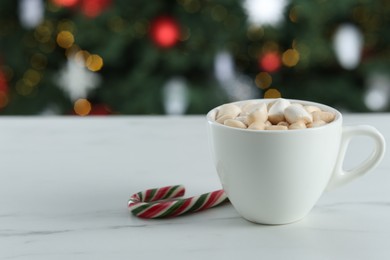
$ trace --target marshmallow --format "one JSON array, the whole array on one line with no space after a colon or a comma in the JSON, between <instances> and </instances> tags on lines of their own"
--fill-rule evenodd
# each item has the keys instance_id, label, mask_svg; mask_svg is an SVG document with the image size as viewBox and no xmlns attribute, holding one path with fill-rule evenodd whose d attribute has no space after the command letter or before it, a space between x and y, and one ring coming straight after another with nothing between
<instances>
[{"instance_id":1,"label":"marshmallow","mask_svg":"<svg viewBox=\"0 0 390 260\"><path fill-rule=\"evenodd\" d=\"M250 125L248 119L248 117L244 116L238 116L240 117L236 117L235 120L241 121L243 123L247 126Z\"/></svg>"},{"instance_id":2,"label":"marshmallow","mask_svg":"<svg viewBox=\"0 0 390 260\"><path fill-rule=\"evenodd\" d=\"M303 107L303 105L299 103L293 102L295 103L291 103L291 105L295 105Z\"/></svg>"},{"instance_id":3,"label":"marshmallow","mask_svg":"<svg viewBox=\"0 0 390 260\"><path fill-rule=\"evenodd\" d=\"M272 102L261 102L253 100L241 103L240 106L231 103L220 106L211 116L215 119L216 122L232 127L244 129L259 130L289 130L311 128L321 126L333 121L335 118L335 114L327 111L322 111L319 107L311 105L303 105L299 103L290 103L290 101L283 99L278 99Z\"/></svg>"},{"instance_id":4,"label":"marshmallow","mask_svg":"<svg viewBox=\"0 0 390 260\"><path fill-rule=\"evenodd\" d=\"M225 120L224 125L232 127L246 129L247 127L244 123L238 120L232 119L227 119L229 120Z\"/></svg>"},{"instance_id":5,"label":"marshmallow","mask_svg":"<svg viewBox=\"0 0 390 260\"><path fill-rule=\"evenodd\" d=\"M325 125L326 123L325 121L321 120L315 120L317 121L313 121L313 122L308 124L307 127L308 128L313 128Z\"/></svg>"},{"instance_id":6,"label":"marshmallow","mask_svg":"<svg viewBox=\"0 0 390 260\"><path fill-rule=\"evenodd\" d=\"M305 110L309 113L312 113L316 111L321 111L321 109L316 106L309 105L305 105L307 106L304 106Z\"/></svg>"},{"instance_id":7,"label":"marshmallow","mask_svg":"<svg viewBox=\"0 0 390 260\"><path fill-rule=\"evenodd\" d=\"M287 126L288 128L289 124L289 123L285 121L282 121L280 122L276 125Z\"/></svg>"},{"instance_id":8,"label":"marshmallow","mask_svg":"<svg viewBox=\"0 0 390 260\"><path fill-rule=\"evenodd\" d=\"M307 128L305 122L301 121L298 121L289 125L289 129L292 130L299 129L303 129Z\"/></svg>"},{"instance_id":9,"label":"marshmallow","mask_svg":"<svg viewBox=\"0 0 390 260\"><path fill-rule=\"evenodd\" d=\"M305 123L309 123L313 121L313 118L311 114L306 111L303 107L304 106L290 105L284 110L284 114L286 119L290 124L295 123L299 121L304 121Z\"/></svg>"},{"instance_id":10,"label":"marshmallow","mask_svg":"<svg viewBox=\"0 0 390 260\"><path fill-rule=\"evenodd\" d=\"M267 121L268 117L267 111L267 107L265 103L261 103L263 104L258 105L258 107L256 108L247 115L249 125L253 123L254 122L263 122Z\"/></svg>"},{"instance_id":11,"label":"marshmallow","mask_svg":"<svg viewBox=\"0 0 390 260\"><path fill-rule=\"evenodd\" d=\"M326 122L327 123L328 123L334 120L335 116L333 113L324 111L316 111L312 113L313 119L315 121L321 120Z\"/></svg>"},{"instance_id":12,"label":"marshmallow","mask_svg":"<svg viewBox=\"0 0 390 260\"><path fill-rule=\"evenodd\" d=\"M280 121L284 121L285 117L284 115L284 111L289 105L290 107L290 103L288 100L282 99L278 99L269 109L268 115L268 119L272 124L276 124L280 122Z\"/></svg>"},{"instance_id":13,"label":"marshmallow","mask_svg":"<svg viewBox=\"0 0 390 260\"><path fill-rule=\"evenodd\" d=\"M248 129L257 130L264 130L266 126L267 125L263 122L256 121L254 122L253 123L249 125Z\"/></svg>"},{"instance_id":14,"label":"marshmallow","mask_svg":"<svg viewBox=\"0 0 390 260\"><path fill-rule=\"evenodd\" d=\"M234 119L234 116L230 115L223 115L219 117L216 119L216 123L217 122L221 124L224 124L224 120L225 121L229 119Z\"/></svg>"},{"instance_id":15,"label":"marshmallow","mask_svg":"<svg viewBox=\"0 0 390 260\"><path fill-rule=\"evenodd\" d=\"M219 108L217 116L217 120L223 116L228 116L232 118L233 118L237 117L240 113L241 112L241 108L236 105L232 104L226 104L224 105L223 105Z\"/></svg>"},{"instance_id":16,"label":"marshmallow","mask_svg":"<svg viewBox=\"0 0 390 260\"><path fill-rule=\"evenodd\" d=\"M265 130L288 130L288 127L287 126L279 125L273 125L269 126L267 126L266 125Z\"/></svg>"},{"instance_id":17,"label":"marshmallow","mask_svg":"<svg viewBox=\"0 0 390 260\"><path fill-rule=\"evenodd\" d=\"M259 101L252 101L254 100L246 102L242 105L241 110L241 115L244 116L248 115L251 112L261 105L262 103L257 102Z\"/></svg>"}]
</instances>

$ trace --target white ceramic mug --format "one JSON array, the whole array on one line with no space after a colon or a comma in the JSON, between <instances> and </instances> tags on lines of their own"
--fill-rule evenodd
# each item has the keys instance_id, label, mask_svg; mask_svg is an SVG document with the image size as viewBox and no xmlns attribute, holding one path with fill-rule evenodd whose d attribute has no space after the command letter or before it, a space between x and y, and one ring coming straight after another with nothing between
<instances>
[{"instance_id":1,"label":"white ceramic mug","mask_svg":"<svg viewBox=\"0 0 390 260\"><path fill-rule=\"evenodd\" d=\"M344 184L366 173L373 168L382 160L385 150L385 141L382 135L372 126L342 126L342 116L340 112L333 108L317 103L298 100L289 100L306 105L314 105L325 111L333 112L336 116L334 121L320 127L297 130L253 130L234 128L220 124L214 120L218 107L210 111L207 115L209 130L209 135L214 161L222 186L234 207L242 217L252 222L264 224L284 224L294 222L303 218L308 214L325 190L329 190ZM345 155L350 139L356 136L367 136L373 139L375 145L374 150L370 157L356 168L345 172L342 167ZM272 98L258 101L267 102L273 102Z\"/></svg>"}]
</instances>

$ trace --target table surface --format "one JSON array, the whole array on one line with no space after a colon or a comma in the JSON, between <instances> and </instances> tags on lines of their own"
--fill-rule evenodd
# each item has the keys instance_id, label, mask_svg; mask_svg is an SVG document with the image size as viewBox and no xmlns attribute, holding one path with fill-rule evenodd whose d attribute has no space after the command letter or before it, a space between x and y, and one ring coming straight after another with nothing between
<instances>
[{"instance_id":1,"label":"table surface","mask_svg":"<svg viewBox=\"0 0 390 260\"><path fill-rule=\"evenodd\" d=\"M187 189L187 196L196 195L221 188L211 157L208 143L205 116L169 117L149 117L133 116L129 117L0 117L0 151L1 155L0 188L0 259L151 259L157 257L164 259L255 259L390 259L390 162L388 152L380 165L365 176L343 187L324 194L309 215L301 221L289 225L270 226L254 224L242 219L230 204L190 215L162 220L143 220L130 215L127 209L127 201L131 194L150 188L183 183ZM375 126L388 140L390 133L390 114L346 114L344 118L344 125L367 124ZM346 158L345 167L352 167L365 158L372 147L370 140L358 137L351 144Z\"/></svg>"}]
</instances>

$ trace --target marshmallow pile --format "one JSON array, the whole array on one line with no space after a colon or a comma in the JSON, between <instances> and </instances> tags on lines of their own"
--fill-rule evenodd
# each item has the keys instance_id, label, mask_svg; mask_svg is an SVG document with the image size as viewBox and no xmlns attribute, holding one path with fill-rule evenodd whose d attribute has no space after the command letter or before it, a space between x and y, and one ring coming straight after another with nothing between
<instances>
[{"instance_id":1,"label":"marshmallow pile","mask_svg":"<svg viewBox=\"0 0 390 260\"><path fill-rule=\"evenodd\" d=\"M267 103L253 100L242 103L240 105L234 104L226 104L219 107L215 117L216 122L232 127L244 129L259 130L289 130L310 128L322 126L333 121L335 117L335 114L327 111L322 111L319 107L310 105L303 105L299 103L292 103L288 100L280 98L271 103Z\"/></svg>"}]
</instances>

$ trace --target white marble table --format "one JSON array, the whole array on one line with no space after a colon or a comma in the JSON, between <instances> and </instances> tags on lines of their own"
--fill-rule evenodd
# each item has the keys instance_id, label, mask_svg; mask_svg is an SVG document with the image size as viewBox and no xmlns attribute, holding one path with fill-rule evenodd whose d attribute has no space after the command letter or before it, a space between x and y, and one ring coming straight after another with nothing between
<instances>
[{"instance_id":1,"label":"white marble table","mask_svg":"<svg viewBox=\"0 0 390 260\"><path fill-rule=\"evenodd\" d=\"M142 220L131 216L127 210L127 200L131 194L149 188L175 184L185 184L188 196L219 189L220 185L212 163L208 145L205 119L201 116L187 117L114 117L106 118L46 117L42 118L26 117L0 117L0 259L154 259L290 259L390 259L390 160L388 152L382 163L368 175L334 191L324 194L309 216L303 220L289 225L273 226L256 225L241 218L230 204L195 214L166 220ZM390 134L390 114L370 115L345 115L345 124L371 124L378 128L388 141ZM350 167L366 155L371 144L367 139L358 138L352 143L345 166Z\"/></svg>"}]
</instances>

